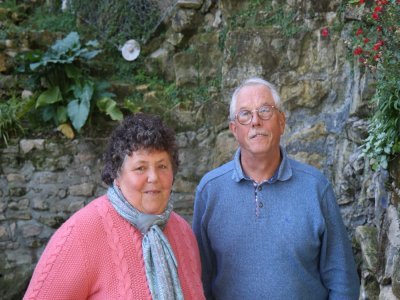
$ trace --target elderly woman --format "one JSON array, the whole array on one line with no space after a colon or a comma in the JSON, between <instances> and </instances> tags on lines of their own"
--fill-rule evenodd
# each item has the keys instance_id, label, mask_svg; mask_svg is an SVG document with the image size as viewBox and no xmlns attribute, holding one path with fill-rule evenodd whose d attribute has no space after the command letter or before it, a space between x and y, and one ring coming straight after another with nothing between
<instances>
[{"instance_id":1,"label":"elderly woman","mask_svg":"<svg viewBox=\"0 0 400 300\"><path fill-rule=\"evenodd\" d=\"M96 199L69 218L55 233L48 244L35 270L24 299L192 299L204 299L201 281L201 269L199 255L196 241L189 225L185 220L172 211L172 204L169 199L173 182L178 166L178 154L173 131L165 126L158 117L142 114L137 114L126 118L112 133L105 156L105 166L102 176L103 181L109 186L107 194Z\"/></svg>"}]
</instances>

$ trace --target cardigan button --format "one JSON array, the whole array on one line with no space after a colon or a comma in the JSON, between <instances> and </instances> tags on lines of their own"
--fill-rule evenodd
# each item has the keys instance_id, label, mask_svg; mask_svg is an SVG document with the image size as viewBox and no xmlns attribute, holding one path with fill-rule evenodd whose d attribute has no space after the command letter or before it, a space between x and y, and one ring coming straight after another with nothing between
<instances>
[{"instance_id":1,"label":"cardigan button","mask_svg":"<svg viewBox=\"0 0 400 300\"><path fill-rule=\"evenodd\" d=\"M258 203L259 208L262 208L263 207L263 203L261 202Z\"/></svg>"},{"instance_id":2,"label":"cardigan button","mask_svg":"<svg viewBox=\"0 0 400 300\"><path fill-rule=\"evenodd\" d=\"M262 190L262 186L260 186L262 185L258 186L258 191L261 191Z\"/></svg>"}]
</instances>

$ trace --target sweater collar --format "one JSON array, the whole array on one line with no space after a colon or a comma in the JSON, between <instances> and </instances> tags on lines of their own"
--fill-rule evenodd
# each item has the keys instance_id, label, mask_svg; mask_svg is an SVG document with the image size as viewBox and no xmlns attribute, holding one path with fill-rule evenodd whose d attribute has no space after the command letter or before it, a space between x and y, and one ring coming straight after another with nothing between
<instances>
[{"instance_id":1,"label":"sweater collar","mask_svg":"<svg viewBox=\"0 0 400 300\"><path fill-rule=\"evenodd\" d=\"M285 150L281 145L280 148L281 153L282 157L282 160L277 171L275 173L273 177L276 180L271 180L271 184L272 183L276 181L285 181L290 179L292 175L292 170L289 159ZM234 170L232 175L232 179L237 182L238 182L244 179L250 179L245 175L240 162L241 150L239 146L234 156L233 163L234 161Z\"/></svg>"}]
</instances>

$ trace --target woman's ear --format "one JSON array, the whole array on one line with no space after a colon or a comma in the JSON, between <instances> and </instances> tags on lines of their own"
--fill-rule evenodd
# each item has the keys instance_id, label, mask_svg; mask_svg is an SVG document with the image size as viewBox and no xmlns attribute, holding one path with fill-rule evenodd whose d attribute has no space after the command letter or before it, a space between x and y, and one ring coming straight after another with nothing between
<instances>
[{"instance_id":1,"label":"woman's ear","mask_svg":"<svg viewBox=\"0 0 400 300\"><path fill-rule=\"evenodd\" d=\"M119 183L118 179L114 179L114 185L118 187L120 187L120 183Z\"/></svg>"}]
</instances>

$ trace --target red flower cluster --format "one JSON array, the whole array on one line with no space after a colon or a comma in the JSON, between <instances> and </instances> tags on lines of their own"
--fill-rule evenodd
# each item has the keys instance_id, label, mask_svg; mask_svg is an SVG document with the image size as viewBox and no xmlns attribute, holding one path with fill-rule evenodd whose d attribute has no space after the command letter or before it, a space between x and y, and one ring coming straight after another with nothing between
<instances>
[{"instance_id":1,"label":"red flower cluster","mask_svg":"<svg viewBox=\"0 0 400 300\"><path fill-rule=\"evenodd\" d=\"M360 46L356 48L353 53L355 54L353 55L359 55L363 53L363 50Z\"/></svg>"},{"instance_id":2,"label":"red flower cluster","mask_svg":"<svg viewBox=\"0 0 400 300\"><path fill-rule=\"evenodd\" d=\"M383 40L380 40L376 43L375 44L372 49L375 51L378 51L383 44L384 44Z\"/></svg>"},{"instance_id":3,"label":"red flower cluster","mask_svg":"<svg viewBox=\"0 0 400 300\"><path fill-rule=\"evenodd\" d=\"M396 0L396 3L385 0L374 0L375 4L371 9L370 13L372 27L369 25L365 24L355 30L355 47L353 51L354 55L359 57L359 61L369 67L371 67L384 58L385 51L387 50L385 47L388 32L395 31L397 26L387 26L384 20L393 8L391 5L397 6L400 2L400 0ZM361 5L365 4L365 0L360 0L355 4ZM369 44L372 39L373 43Z\"/></svg>"},{"instance_id":4,"label":"red flower cluster","mask_svg":"<svg viewBox=\"0 0 400 300\"><path fill-rule=\"evenodd\" d=\"M329 35L329 29L326 27L325 27L321 29L321 33L320 31L322 37L328 37Z\"/></svg>"}]
</instances>

